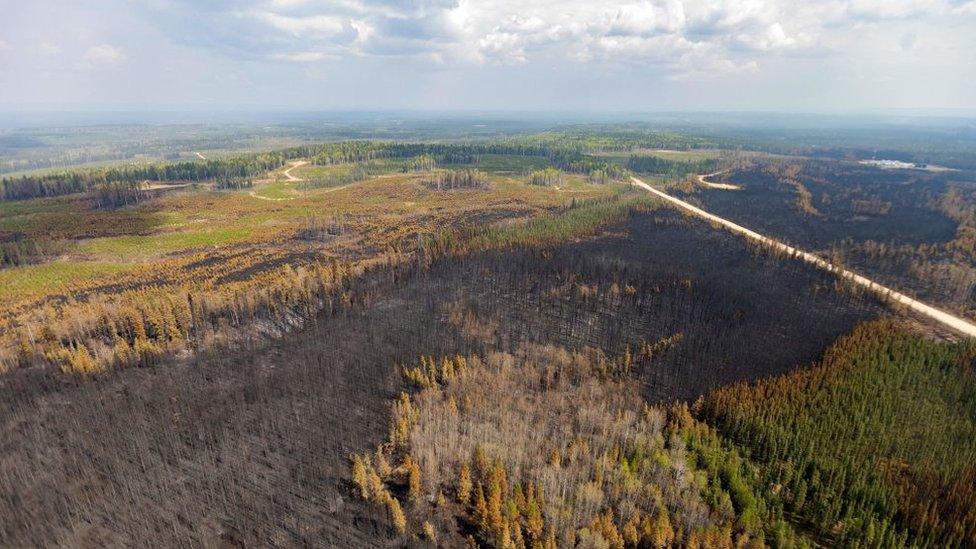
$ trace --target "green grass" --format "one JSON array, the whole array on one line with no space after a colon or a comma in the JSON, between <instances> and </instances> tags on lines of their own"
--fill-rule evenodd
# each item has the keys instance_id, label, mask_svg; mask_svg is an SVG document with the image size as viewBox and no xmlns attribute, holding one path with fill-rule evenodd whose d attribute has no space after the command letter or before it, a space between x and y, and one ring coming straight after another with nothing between
<instances>
[{"instance_id":1,"label":"green grass","mask_svg":"<svg viewBox=\"0 0 976 549\"><path fill-rule=\"evenodd\" d=\"M56 261L37 265L0 269L0 301L14 299L29 296L56 292L65 285L98 276L106 276L124 271L128 266L123 264L111 262L95 262Z\"/></svg>"},{"instance_id":2,"label":"green grass","mask_svg":"<svg viewBox=\"0 0 976 549\"><path fill-rule=\"evenodd\" d=\"M365 165L367 179L374 176L399 172L405 161L398 159L382 159L371 161L364 165L351 163L329 166L319 166L307 165L297 168L290 173L295 176L305 180L294 183L296 190L300 191L306 187L310 189L324 189L342 186L361 180L362 174L356 175L352 172Z\"/></svg>"},{"instance_id":3,"label":"green grass","mask_svg":"<svg viewBox=\"0 0 976 549\"><path fill-rule=\"evenodd\" d=\"M560 190L571 191L593 190L594 186L587 181L586 176L574 174L563 174L563 182L559 186Z\"/></svg>"},{"instance_id":4,"label":"green grass","mask_svg":"<svg viewBox=\"0 0 976 549\"><path fill-rule=\"evenodd\" d=\"M356 183L357 190L334 192L335 188L314 188L304 191L300 182L286 183L281 177L257 188L234 191L198 191L168 194L136 206L114 209L93 209L87 200L79 196L0 202L0 233L22 233L29 238L48 237L66 244L59 258L49 258L49 262L0 271L0 295L10 298L32 297L37 294L60 293L64 283L79 284L94 277L113 274L165 260L164 256L178 254L213 246L262 241L298 226L299 220L309 215L329 215L337 211L356 216L380 216L384 223L396 223L395 216L412 214L439 215L446 210L475 208L488 205L522 204L540 209L568 205L573 198L579 200L621 192L617 187L588 185L582 176L568 176L562 190L525 185L521 177L511 177L502 172L519 173L544 164L544 159L489 154L481 159L493 169L491 190L436 194L417 184L419 175L403 173L401 177L372 178ZM302 178L322 177L352 171L354 164L335 166L300 166L290 173ZM382 159L371 162L370 171L400 174L403 159ZM528 238L546 228L535 225L516 238ZM251 192L269 198L296 198L292 200L273 201L259 200L247 195Z\"/></svg>"},{"instance_id":5,"label":"green grass","mask_svg":"<svg viewBox=\"0 0 976 549\"><path fill-rule=\"evenodd\" d=\"M103 259L114 259L120 261L129 261L138 260L150 255L169 253L198 248L226 244L248 240L254 233L255 227L249 223L244 225L238 224L226 227L211 228L143 236L129 236L97 238L80 242L75 249L76 253L96 255Z\"/></svg>"},{"instance_id":6,"label":"green grass","mask_svg":"<svg viewBox=\"0 0 976 549\"><path fill-rule=\"evenodd\" d=\"M474 163L470 164L445 166L451 168L475 168L490 173L504 175L517 175L526 174L533 171L545 168L549 165L548 159L542 157L510 155L479 155Z\"/></svg>"},{"instance_id":7,"label":"green grass","mask_svg":"<svg viewBox=\"0 0 976 549\"><path fill-rule=\"evenodd\" d=\"M639 209L647 210L658 207L660 201L650 196L629 194L625 188L619 188L618 194L607 199L583 202L576 206L557 212L528 219L519 223L476 228L474 232L461 234L454 230L447 230L431 235L424 243L424 251L434 257L447 253L458 253L525 246L544 246L568 241L592 235L608 226L621 221L632 211Z\"/></svg>"},{"instance_id":8,"label":"green grass","mask_svg":"<svg viewBox=\"0 0 976 549\"><path fill-rule=\"evenodd\" d=\"M261 186L254 191L255 195L258 196L273 199L284 199L295 198L301 194L295 191L300 188L301 183L297 182L292 182L278 181Z\"/></svg>"},{"instance_id":9,"label":"green grass","mask_svg":"<svg viewBox=\"0 0 976 549\"><path fill-rule=\"evenodd\" d=\"M18 201L0 201L0 220L4 220L8 218L28 215L45 212L66 212L76 207L75 201L74 197L68 197L46 198Z\"/></svg>"},{"instance_id":10,"label":"green grass","mask_svg":"<svg viewBox=\"0 0 976 549\"><path fill-rule=\"evenodd\" d=\"M334 174L345 173L349 171L353 165L351 164L324 166L320 166L308 164L293 169L290 173L296 177L312 181L312 180L321 179Z\"/></svg>"}]
</instances>

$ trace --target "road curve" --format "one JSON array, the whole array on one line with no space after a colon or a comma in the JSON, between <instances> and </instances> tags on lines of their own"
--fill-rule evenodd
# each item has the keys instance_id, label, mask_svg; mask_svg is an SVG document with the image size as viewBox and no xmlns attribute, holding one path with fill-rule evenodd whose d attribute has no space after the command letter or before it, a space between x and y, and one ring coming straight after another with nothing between
<instances>
[{"instance_id":1,"label":"road curve","mask_svg":"<svg viewBox=\"0 0 976 549\"><path fill-rule=\"evenodd\" d=\"M300 182L304 180L296 176L291 175L291 170L309 163L306 161L297 161L291 163L290 167L283 171L283 174L289 182Z\"/></svg>"},{"instance_id":2,"label":"road curve","mask_svg":"<svg viewBox=\"0 0 976 549\"><path fill-rule=\"evenodd\" d=\"M883 298L907 307L942 324L970 337L976 337L976 325L966 320L930 306L853 272L835 265L815 255L798 249L724 219L656 189L635 177L631 177L632 184L647 191L684 210L709 221L720 225L734 232L799 258L806 262L838 275L879 295Z\"/></svg>"},{"instance_id":3,"label":"road curve","mask_svg":"<svg viewBox=\"0 0 976 549\"><path fill-rule=\"evenodd\" d=\"M727 190L740 190L742 186L726 183L713 183L707 180L710 178L719 175L728 171L729 170L722 170L710 174L698 175L698 180L700 184L708 188Z\"/></svg>"}]
</instances>

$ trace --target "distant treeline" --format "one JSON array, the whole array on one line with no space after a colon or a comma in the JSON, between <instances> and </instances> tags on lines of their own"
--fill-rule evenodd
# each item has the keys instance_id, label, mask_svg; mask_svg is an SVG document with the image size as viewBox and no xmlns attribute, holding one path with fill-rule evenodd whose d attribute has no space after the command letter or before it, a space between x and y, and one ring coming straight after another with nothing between
<instances>
[{"instance_id":1,"label":"distant treeline","mask_svg":"<svg viewBox=\"0 0 976 549\"><path fill-rule=\"evenodd\" d=\"M484 155L502 155L536 157L546 158L555 167L567 172L589 175L594 174L601 180L620 178L625 170L604 159L588 155L583 147L572 143L540 143L514 138L483 143L389 143L362 141L336 143L321 146L320 152L313 157L313 163L320 165L331 165L343 163L367 161L382 158L431 158L435 165L468 164L477 163L477 157Z\"/></svg>"},{"instance_id":2,"label":"distant treeline","mask_svg":"<svg viewBox=\"0 0 976 549\"><path fill-rule=\"evenodd\" d=\"M217 180L222 188L248 187L247 180L283 166L289 160L308 156L316 152L317 147L295 147L279 151L246 155L232 158L145 165L130 165L108 168L5 178L0 185L0 200L17 200L56 196L93 191L108 184L126 184L135 190L143 181L159 182L170 181L191 182Z\"/></svg>"},{"instance_id":3,"label":"distant treeline","mask_svg":"<svg viewBox=\"0 0 976 549\"><path fill-rule=\"evenodd\" d=\"M474 163L478 155L549 156L552 151L547 147L512 141L495 141L476 144L454 143L401 143L362 141L351 141L327 144L319 146L319 152L313 156L313 163L320 165L329 165L372 160L382 158L412 158L422 156L432 157L440 164Z\"/></svg>"},{"instance_id":4,"label":"distant treeline","mask_svg":"<svg viewBox=\"0 0 976 549\"><path fill-rule=\"evenodd\" d=\"M133 165L6 178L0 182L0 200L19 200L89 192L110 183L117 189L121 183L135 190L144 181L157 182L171 181L184 182L219 181L219 188L239 188L249 186L249 180L284 166L288 161L298 158L311 158L314 164L327 166L339 164L365 162L383 158L422 158L427 166L476 163L480 155L505 155L543 157L554 167L569 173L583 174L597 181L606 181L623 177L625 170L616 164L586 153L590 149L571 141L532 141L522 137L481 143L399 143L364 141L350 141L295 147L271 152L250 154L227 158L143 165Z\"/></svg>"},{"instance_id":5,"label":"distant treeline","mask_svg":"<svg viewBox=\"0 0 976 549\"><path fill-rule=\"evenodd\" d=\"M626 167L634 172L659 174L676 177L683 177L690 174L699 173L706 173L715 169L717 163L714 159L691 160L672 160L650 155L638 155L630 155Z\"/></svg>"}]
</instances>

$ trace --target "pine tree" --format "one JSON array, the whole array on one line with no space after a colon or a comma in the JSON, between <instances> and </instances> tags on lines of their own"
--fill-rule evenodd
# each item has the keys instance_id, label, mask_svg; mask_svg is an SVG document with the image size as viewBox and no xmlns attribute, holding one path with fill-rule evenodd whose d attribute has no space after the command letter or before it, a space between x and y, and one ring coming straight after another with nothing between
<instances>
[{"instance_id":1,"label":"pine tree","mask_svg":"<svg viewBox=\"0 0 976 549\"><path fill-rule=\"evenodd\" d=\"M392 472L392 468L387 459L382 446L375 451L375 469L378 475L382 478L388 478Z\"/></svg>"},{"instance_id":2,"label":"pine tree","mask_svg":"<svg viewBox=\"0 0 976 549\"><path fill-rule=\"evenodd\" d=\"M483 530L487 531L489 526L488 519L487 503L485 497L483 488L481 482L477 482L475 486L475 495L473 505L473 515L475 520Z\"/></svg>"},{"instance_id":3,"label":"pine tree","mask_svg":"<svg viewBox=\"0 0 976 549\"><path fill-rule=\"evenodd\" d=\"M401 534L406 533L406 517L398 500L392 496L388 496L386 502L391 522L397 532Z\"/></svg>"},{"instance_id":4,"label":"pine tree","mask_svg":"<svg viewBox=\"0 0 976 549\"><path fill-rule=\"evenodd\" d=\"M502 513L502 497L504 489L503 484L503 471L497 461L491 472L488 487L488 491L486 499L487 507L487 523L489 528L495 532L500 532L504 521Z\"/></svg>"},{"instance_id":5,"label":"pine tree","mask_svg":"<svg viewBox=\"0 0 976 549\"><path fill-rule=\"evenodd\" d=\"M472 484L470 468L467 463L462 463L459 473L457 485L457 500L463 505L468 505L470 499Z\"/></svg>"},{"instance_id":6,"label":"pine tree","mask_svg":"<svg viewBox=\"0 0 976 549\"><path fill-rule=\"evenodd\" d=\"M425 521L422 526L424 537L433 544L437 544L437 538L435 530L433 525L429 521Z\"/></svg>"},{"instance_id":7,"label":"pine tree","mask_svg":"<svg viewBox=\"0 0 976 549\"><path fill-rule=\"evenodd\" d=\"M357 454L352 455L352 478L357 487L362 498L368 500L370 495L367 469L363 458Z\"/></svg>"},{"instance_id":8,"label":"pine tree","mask_svg":"<svg viewBox=\"0 0 976 549\"><path fill-rule=\"evenodd\" d=\"M421 479L419 466L415 460L408 456L406 466L407 464L408 480L408 492L410 500L415 503L421 501Z\"/></svg>"},{"instance_id":9,"label":"pine tree","mask_svg":"<svg viewBox=\"0 0 976 549\"><path fill-rule=\"evenodd\" d=\"M98 372L102 369L98 362L90 353L85 345L78 344L76 350L71 354L70 363L71 370L77 373L84 373L88 374Z\"/></svg>"}]
</instances>

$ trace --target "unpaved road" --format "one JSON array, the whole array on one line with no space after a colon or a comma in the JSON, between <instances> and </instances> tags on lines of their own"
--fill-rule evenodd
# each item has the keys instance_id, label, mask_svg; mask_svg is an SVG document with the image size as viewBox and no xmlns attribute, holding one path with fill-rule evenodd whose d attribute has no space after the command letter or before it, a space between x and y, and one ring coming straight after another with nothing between
<instances>
[{"instance_id":1,"label":"unpaved road","mask_svg":"<svg viewBox=\"0 0 976 549\"><path fill-rule=\"evenodd\" d=\"M285 177L287 182L291 183L304 181L304 179L292 175L290 172L294 169L307 164L307 161L296 161L291 163L289 167L282 172ZM286 197L272 198L258 195L255 191L250 191L249 195L254 198L269 201L280 201L293 200L298 197Z\"/></svg>"},{"instance_id":2,"label":"unpaved road","mask_svg":"<svg viewBox=\"0 0 976 549\"><path fill-rule=\"evenodd\" d=\"M281 201L293 200L297 197L282 197L274 198L257 195L254 191L250 191L248 195L254 198L267 201L272 201L274 202Z\"/></svg>"},{"instance_id":3,"label":"unpaved road","mask_svg":"<svg viewBox=\"0 0 976 549\"><path fill-rule=\"evenodd\" d=\"M297 161L292 163L291 163L290 167L283 171L283 174L289 182L300 182L304 180L295 176L291 175L291 170L309 163L306 161Z\"/></svg>"},{"instance_id":4,"label":"unpaved road","mask_svg":"<svg viewBox=\"0 0 976 549\"><path fill-rule=\"evenodd\" d=\"M729 170L722 170L710 174L702 175L698 175L698 179L699 183L708 188L728 190L741 190L741 186L727 183L713 183L706 180L709 178L720 175Z\"/></svg>"},{"instance_id":5,"label":"unpaved road","mask_svg":"<svg viewBox=\"0 0 976 549\"><path fill-rule=\"evenodd\" d=\"M652 187L636 177L631 177L632 184L648 191L683 210L722 226L736 233L769 246L774 249L788 253L818 267L834 273L860 286L864 287L890 301L907 307L942 324L970 337L976 337L976 325L964 319L939 310L853 272L835 265L813 254L799 250L772 238L765 236L701 209Z\"/></svg>"},{"instance_id":6,"label":"unpaved road","mask_svg":"<svg viewBox=\"0 0 976 549\"><path fill-rule=\"evenodd\" d=\"M144 190L160 190L158 189L166 190L182 188L193 185L195 183L170 184L165 184L157 182L153 182L147 179L141 183L141 188Z\"/></svg>"}]
</instances>

